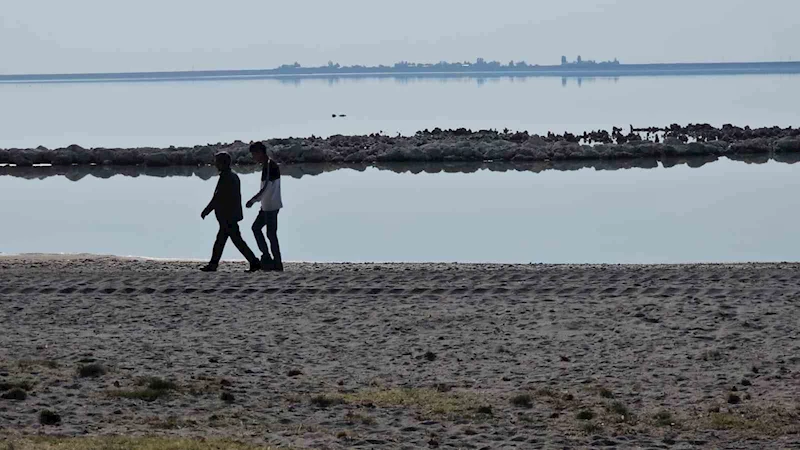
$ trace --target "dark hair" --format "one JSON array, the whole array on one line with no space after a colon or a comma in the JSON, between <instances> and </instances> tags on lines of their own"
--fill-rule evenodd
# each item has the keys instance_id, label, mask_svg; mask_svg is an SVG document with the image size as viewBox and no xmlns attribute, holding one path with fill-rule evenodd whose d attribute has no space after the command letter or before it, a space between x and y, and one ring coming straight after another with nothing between
<instances>
[{"instance_id":1,"label":"dark hair","mask_svg":"<svg viewBox=\"0 0 800 450\"><path fill-rule=\"evenodd\" d=\"M226 152L220 152L215 154L215 160L220 162L226 167L230 167L232 163L232 159L230 155Z\"/></svg>"},{"instance_id":2,"label":"dark hair","mask_svg":"<svg viewBox=\"0 0 800 450\"><path fill-rule=\"evenodd\" d=\"M259 141L259 142L252 143L249 148L250 152L257 152L266 154L267 152L266 146L265 146L263 142Z\"/></svg>"}]
</instances>

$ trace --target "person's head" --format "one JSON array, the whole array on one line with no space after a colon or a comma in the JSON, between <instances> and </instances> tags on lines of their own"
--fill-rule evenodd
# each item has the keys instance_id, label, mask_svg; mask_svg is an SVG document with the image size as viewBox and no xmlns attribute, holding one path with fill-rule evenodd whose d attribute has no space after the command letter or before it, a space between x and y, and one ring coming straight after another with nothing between
<instances>
[{"instance_id":1,"label":"person's head","mask_svg":"<svg viewBox=\"0 0 800 450\"><path fill-rule=\"evenodd\" d=\"M267 150L265 144L259 141L251 144L249 149L254 160L259 163L265 163L268 159L267 154Z\"/></svg>"},{"instance_id":2,"label":"person's head","mask_svg":"<svg viewBox=\"0 0 800 450\"><path fill-rule=\"evenodd\" d=\"M219 171L222 171L230 169L232 163L232 159L230 155L226 152L220 152L215 155L215 165Z\"/></svg>"}]
</instances>

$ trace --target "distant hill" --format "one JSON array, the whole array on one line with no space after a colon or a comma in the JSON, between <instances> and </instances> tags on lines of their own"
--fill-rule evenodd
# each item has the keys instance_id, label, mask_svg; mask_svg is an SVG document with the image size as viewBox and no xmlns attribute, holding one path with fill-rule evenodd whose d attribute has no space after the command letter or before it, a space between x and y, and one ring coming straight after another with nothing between
<instances>
[{"instance_id":1,"label":"distant hill","mask_svg":"<svg viewBox=\"0 0 800 450\"><path fill-rule=\"evenodd\" d=\"M479 58L474 62L413 63L402 61L390 66L343 66L333 62L317 67L304 67L297 63L270 69L149 72L107 73L40 74L0 75L0 82L13 83L36 82L145 81L154 81L250 78L328 78L351 77L460 77L535 76L590 77L713 75L771 74L800 74L800 61L782 62L685 63L629 64L622 64L618 60L599 62L582 60L579 56L575 62L568 62L565 56L560 65L531 65L523 61L504 64Z\"/></svg>"}]
</instances>

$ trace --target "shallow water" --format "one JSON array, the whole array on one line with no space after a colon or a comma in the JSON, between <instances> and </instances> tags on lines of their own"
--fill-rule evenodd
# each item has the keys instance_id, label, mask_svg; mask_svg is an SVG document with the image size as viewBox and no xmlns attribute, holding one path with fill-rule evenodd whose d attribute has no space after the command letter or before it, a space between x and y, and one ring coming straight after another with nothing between
<instances>
[{"instance_id":1,"label":"shallow water","mask_svg":"<svg viewBox=\"0 0 800 450\"><path fill-rule=\"evenodd\" d=\"M797 260L800 250L796 229L800 208L800 165L774 162L751 164L724 159L695 168L680 164L671 168L604 170L493 171L483 167L472 173L399 173L371 168L361 171L345 169L297 178L283 177L284 209L281 213L279 233L285 258L294 261L359 261L553 263L666 263L769 261ZM217 225L211 217L202 222L199 216L214 188L215 178L186 177L114 176L105 180L88 175L75 182L61 176L31 179L0 175L0 210L5 218L0 224L0 252L81 252L173 258L208 259ZM248 209L242 226L246 241L255 249L255 242L248 228L257 211ZM241 174L245 195L257 191L258 175ZM229 242L224 258L242 259Z\"/></svg>"},{"instance_id":2,"label":"shallow water","mask_svg":"<svg viewBox=\"0 0 800 450\"><path fill-rule=\"evenodd\" d=\"M408 135L427 128L513 129L535 132L580 132L601 128L610 130L612 126L662 126L674 123L710 123L717 126L727 123L755 126L798 126L796 105L800 99L800 75L638 77L614 79L506 78L471 78L408 80L380 79L302 80L226 80L181 82L26 84L0 84L0 124L0 148L79 145L116 147L189 145L294 136L383 133ZM347 117L333 119L330 115L346 113Z\"/></svg>"}]
</instances>

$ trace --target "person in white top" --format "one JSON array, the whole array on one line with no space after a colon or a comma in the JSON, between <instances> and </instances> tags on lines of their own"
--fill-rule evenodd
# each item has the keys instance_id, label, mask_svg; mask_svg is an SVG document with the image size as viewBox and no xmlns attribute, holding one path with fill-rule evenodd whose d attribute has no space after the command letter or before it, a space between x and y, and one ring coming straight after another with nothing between
<instances>
[{"instance_id":1,"label":"person in white top","mask_svg":"<svg viewBox=\"0 0 800 450\"><path fill-rule=\"evenodd\" d=\"M272 271L283 271L282 259L277 234L278 225L277 220L279 211L283 206L281 197L280 178L280 169L278 164L268 156L266 146L261 142L256 142L250 145L250 151L255 161L262 163L261 184L260 191L245 204L249 208L259 201L261 202L261 209L252 227L258 246L262 253L261 264L263 270ZM262 231L266 226L266 236L269 241L269 248Z\"/></svg>"}]
</instances>

